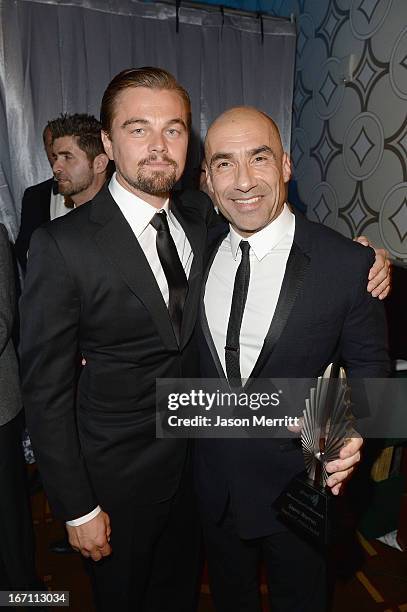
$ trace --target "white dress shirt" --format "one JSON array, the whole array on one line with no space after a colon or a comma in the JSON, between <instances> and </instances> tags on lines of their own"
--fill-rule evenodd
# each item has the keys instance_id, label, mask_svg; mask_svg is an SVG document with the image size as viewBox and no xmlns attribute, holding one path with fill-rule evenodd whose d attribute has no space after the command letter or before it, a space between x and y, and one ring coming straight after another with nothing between
<instances>
[{"instance_id":1,"label":"white dress shirt","mask_svg":"<svg viewBox=\"0 0 407 612\"><path fill-rule=\"evenodd\" d=\"M128 191L119 184L114 173L109 185L110 192L130 226L138 241L148 261L166 304L168 308L169 293L167 281L158 256L156 245L156 230L149 224L153 217L160 210L166 210L170 232L175 244L181 262L188 279L193 257L192 250L184 231L175 216L169 208L169 200L166 201L161 209L157 209L140 198Z\"/></svg>"},{"instance_id":2,"label":"white dress shirt","mask_svg":"<svg viewBox=\"0 0 407 612\"><path fill-rule=\"evenodd\" d=\"M51 190L50 203L50 219L51 221L66 214L70 212L74 209L65 205L65 200L64 196L58 193L54 194Z\"/></svg>"},{"instance_id":3,"label":"white dress shirt","mask_svg":"<svg viewBox=\"0 0 407 612\"><path fill-rule=\"evenodd\" d=\"M166 210L169 228L186 275L188 279L192 263L193 254L190 244L181 225L169 208L169 200L166 201L161 209L156 208L127 190L118 183L115 172L109 184L109 191L129 224L145 255L168 308L169 297L168 284L159 259L156 247L156 231L150 224L151 219L160 210ZM78 526L87 522L94 518L102 509L98 506L86 515L65 523L71 526Z\"/></svg>"},{"instance_id":4,"label":"white dress shirt","mask_svg":"<svg viewBox=\"0 0 407 612\"><path fill-rule=\"evenodd\" d=\"M250 244L250 278L246 304L243 316L240 337L240 364L242 379L249 378L259 356L274 314L281 288L288 258L293 242L295 227L295 217L286 204L279 216L267 226L247 239L242 237L232 227L220 246L209 273L205 291L204 304L209 327L220 361L225 373L225 345L236 272L241 260L241 250L239 246L241 240L247 240Z\"/></svg>"}]
</instances>

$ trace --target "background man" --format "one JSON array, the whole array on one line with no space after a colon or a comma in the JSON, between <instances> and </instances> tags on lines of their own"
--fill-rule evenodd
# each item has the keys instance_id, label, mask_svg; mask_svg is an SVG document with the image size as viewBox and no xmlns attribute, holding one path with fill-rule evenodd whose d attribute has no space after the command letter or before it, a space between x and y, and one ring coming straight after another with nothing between
<instances>
[{"instance_id":1,"label":"background man","mask_svg":"<svg viewBox=\"0 0 407 612\"><path fill-rule=\"evenodd\" d=\"M59 118L51 121L48 125L52 135L53 149L53 169L54 177L58 185L58 190L60 194L71 199L76 207L92 200L104 184L107 177L109 160L104 150L100 134L101 128L100 122L94 116L83 114L76 114L72 115L63 115Z\"/></svg>"},{"instance_id":2,"label":"background man","mask_svg":"<svg viewBox=\"0 0 407 612\"><path fill-rule=\"evenodd\" d=\"M21 221L19 233L14 246L17 259L24 273L26 266L28 248L31 236L34 230L44 223L70 211L69 207L65 206L64 197L59 194L57 184L54 180L54 177L40 183L27 188L24 193L21 208ZM43 132L43 141L44 147L51 169L53 164L52 139L52 135L48 123Z\"/></svg>"},{"instance_id":3,"label":"background man","mask_svg":"<svg viewBox=\"0 0 407 612\"><path fill-rule=\"evenodd\" d=\"M43 132L44 148L55 177L26 189L22 201L20 230L15 245L16 256L24 273L26 268L27 254L32 233L44 223L64 215L72 210L73 204L77 206L92 199L100 189L106 179L108 160L104 150L100 135L101 126L95 117L85 114L66 114L49 122ZM57 153L53 148L57 139Z\"/></svg>"},{"instance_id":4,"label":"background man","mask_svg":"<svg viewBox=\"0 0 407 612\"><path fill-rule=\"evenodd\" d=\"M104 144L109 157L115 161L117 171L109 184L87 205L37 231L32 239L22 309L22 377L27 419L46 492L55 513L68 522L71 544L95 562L92 568L98 610L129 610L191 612L195 606L199 563L199 532L193 500L187 440L155 440L155 380L159 377L197 376L197 357L192 338L197 309L207 218L212 208L205 195L195 192L169 195L184 169L190 123L190 98L170 74L160 69L144 68L125 71L114 78L104 94L101 111ZM60 190L76 198L73 187L78 182L74 168L75 138L62 134L54 139L55 171ZM75 391L75 359L79 350L87 360L79 381L78 400Z\"/></svg>"},{"instance_id":5,"label":"background man","mask_svg":"<svg viewBox=\"0 0 407 612\"><path fill-rule=\"evenodd\" d=\"M216 230L205 275L204 304L200 335L202 377L226 377L230 380L253 378L312 378L321 375L329 363L341 359L351 377L386 376L389 367L386 349L384 314L381 303L366 292L366 277L373 260L373 253L322 225L309 222L299 213L293 214L286 203L286 185L290 176L290 159L283 152L278 128L268 116L252 108L242 107L228 110L216 120L208 131L205 149L209 192L230 224L230 229ZM272 507L273 502L294 475L304 469L302 453L290 440L240 439L204 439L197 441L196 471L207 547L211 589L217 612L261 611L258 584L258 559L264 555L270 595L275 612L326 612L325 565L322 557L281 523ZM336 495L344 479L348 477L359 458L360 441L354 439L341 450L341 459L328 464L328 485Z\"/></svg>"}]
</instances>

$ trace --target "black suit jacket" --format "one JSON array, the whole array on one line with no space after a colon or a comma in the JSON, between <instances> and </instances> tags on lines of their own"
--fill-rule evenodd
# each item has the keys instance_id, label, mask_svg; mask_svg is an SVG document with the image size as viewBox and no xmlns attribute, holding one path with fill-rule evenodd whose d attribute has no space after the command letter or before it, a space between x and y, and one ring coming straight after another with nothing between
<instances>
[{"instance_id":1,"label":"black suit jacket","mask_svg":"<svg viewBox=\"0 0 407 612\"><path fill-rule=\"evenodd\" d=\"M8 235L6 227L0 223L0 427L11 421L18 414L22 407L18 367L12 336L16 305L16 299L14 269Z\"/></svg>"},{"instance_id":2,"label":"black suit jacket","mask_svg":"<svg viewBox=\"0 0 407 612\"><path fill-rule=\"evenodd\" d=\"M313 378L321 375L328 364L336 360L342 360L350 377L367 377L386 376L389 370L383 304L366 292L368 273L374 259L373 251L351 241L321 224L312 223L297 212L295 235L275 313L251 378ZM201 439L196 444L196 471L198 492L203 510L215 520L220 518L229 498L241 537L253 538L270 534L282 528L272 507L273 502L294 474L305 469L300 448L290 440L244 439ZM225 376L218 358L205 315L203 300L203 287L198 338L201 356L201 372L203 377L212 378ZM204 277L204 285L217 251L225 235L218 227Z\"/></svg>"},{"instance_id":3,"label":"black suit jacket","mask_svg":"<svg viewBox=\"0 0 407 612\"><path fill-rule=\"evenodd\" d=\"M50 503L55 513L66 520L86 514L98 503L108 511L113 506L136 500L141 504L156 502L170 498L176 491L186 453L186 440L155 440L155 378L197 376L197 362L192 335L198 307L207 222L212 206L205 195L193 191L173 196L171 205L191 244L193 255L179 347L176 340L165 303L146 258L127 222L105 186L90 203L36 231L31 241L25 287L22 299L21 360L24 402L29 430ZM79 351L88 361L79 378L77 403L74 365Z\"/></svg>"},{"instance_id":4,"label":"black suit jacket","mask_svg":"<svg viewBox=\"0 0 407 612\"><path fill-rule=\"evenodd\" d=\"M53 177L36 185L30 187L25 190L22 201L20 230L14 246L17 259L25 273L27 261L27 254L32 234L39 227L50 220L50 199L52 192L54 181Z\"/></svg>"}]
</instances>

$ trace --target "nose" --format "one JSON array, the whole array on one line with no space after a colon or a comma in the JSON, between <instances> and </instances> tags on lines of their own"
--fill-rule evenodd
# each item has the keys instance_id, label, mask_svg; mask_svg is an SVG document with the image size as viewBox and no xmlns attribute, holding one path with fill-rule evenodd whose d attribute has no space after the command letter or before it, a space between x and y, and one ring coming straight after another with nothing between
<instances>
[{"instance_id":1,"label":"nose","mask_svg":"<svg viewBox=\"0 0 407 612\"><path fill-rule=\"evenodd\" d=\"M148 147L150 152L157 152L161 153L167 151L167 144L165 139L164 136L160 130L159 132L155 132L152 134L150 142Z\"/></svg>"},{"instance_id":2,"label":"nose","mask_svg":"<svg viewBox=\"0 0 407 612\"><path fill-rule=\"evenodd\" d=\"M250 167L246 163L242 163L237 166L236 179L236 187L239 191L246 192L250 191L256 184L255 178L252 174Z\"/></svg>"},{"instance_id":3,"label":"nose","mask_svg":"<svg viewBox=\"0 0 407 612\"><path fill-rule=\"evenodd\" d=\"M58 175L57 174L62 172L63 170L62 164L60 160L58 159L54 159L52 166L52 168L54 175Z\"/></svg>"}]
</instances>

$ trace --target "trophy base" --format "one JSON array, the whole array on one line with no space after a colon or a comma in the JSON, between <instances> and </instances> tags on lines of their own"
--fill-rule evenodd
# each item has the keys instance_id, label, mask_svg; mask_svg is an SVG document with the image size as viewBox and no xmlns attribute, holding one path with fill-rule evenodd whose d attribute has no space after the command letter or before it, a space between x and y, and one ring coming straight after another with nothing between
<instances>
[{"instance_id":1,"label":"trophy base","mask_svg":"<svg viewBox=\"0 0 407 612\"><path fill-rule=\"evenodd\" d=\"M330 491L318 486L310 480L305 472L294 478L273 504L278 512L279 519L300 536L312 544L324 548L333 543L334 527L334 511L333 504L335 500Z\"/></svg>"}]
</instances>

